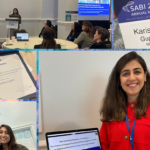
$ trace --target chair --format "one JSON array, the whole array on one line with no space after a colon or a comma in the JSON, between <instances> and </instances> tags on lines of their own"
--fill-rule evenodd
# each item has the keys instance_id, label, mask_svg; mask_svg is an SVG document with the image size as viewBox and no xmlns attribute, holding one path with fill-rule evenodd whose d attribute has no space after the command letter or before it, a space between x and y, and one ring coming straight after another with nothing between
<instances>
[{"instance_id":1,"label":"chair","mask_svg":"<svg viewBox=\"0 0 150 150\"><path fill-rule=\"evenodd\" d=\"M57 25L56 25L51 28L54 30L55 34L55 38L57 38Z\"/></svg>"},{"instance_id":2,"label":"chair","mask_svg":"<svg viewBox=\"0 0 150 150\"><path fill-rule=\"evenodd\" d=\"M16 39L17 32L18 33L26 33L26 29L25 31L24 29L18 30L19 29L15 30L14 29L13 36L15 36Z\"/></svg>"},{"instance_id":3,"label":"chair","mask_svg":"<svg viewBox=\"0 0 150 150\"><path fill-rule=\"evenodd\" d=\"M111 49L111 43L107 44L104 45L108 48L106 49Z\"/></svg>"},{"instance_id":4,"label":"chair","mask_svg":"<svg viewBox=\"0 0 150 150\"><path fill-rule=\"evenodd\" d=\"M61 49L61 45L59 44L57 44L57 48L60 49Z\"/></svg>"}]
</instances>

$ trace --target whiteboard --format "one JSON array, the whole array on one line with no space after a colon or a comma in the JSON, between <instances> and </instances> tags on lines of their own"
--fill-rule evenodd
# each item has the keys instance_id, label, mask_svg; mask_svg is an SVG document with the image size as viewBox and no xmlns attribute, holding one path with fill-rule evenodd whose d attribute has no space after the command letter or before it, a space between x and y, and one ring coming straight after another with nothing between
<instances>
[{"instance_id":1,"label":"whiteboard","mask_svg":"<svg viewBox=\"0 0 150 150\"><path fill-rule=\"evenodd\" d=\"M71 130L85 128L90 128L95 127L100 128L101 124L99 111L100 109L102 98L103 98L108 81L109 76L112 70L119 58L129 51L39 51L39 67L41 75L41 84L42 114L42 121L43 133L39 135L39 140L45 140L45 132L65 130ZM150 51L139 51L138 53L144 58L146 62L148 67L150 67Z\"/></svg>"}]
</instances>

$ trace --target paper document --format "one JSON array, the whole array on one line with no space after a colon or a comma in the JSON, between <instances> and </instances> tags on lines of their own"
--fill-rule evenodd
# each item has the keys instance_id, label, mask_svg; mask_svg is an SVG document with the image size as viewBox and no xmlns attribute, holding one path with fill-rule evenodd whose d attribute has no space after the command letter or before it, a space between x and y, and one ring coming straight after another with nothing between
<instances>
[{"instance_id":1,"label":"paper document","mask_svg":"<svg viewBox=\"0 0 150 150\"><path fill-rule=\"evenodd\" d=\"M5 99L16 99L32 94L36 92L36 88L33 82L24 66L19 57L17 54L11 54L13 55L0 56L0 98Z\"/></svg>"}]
</instances>

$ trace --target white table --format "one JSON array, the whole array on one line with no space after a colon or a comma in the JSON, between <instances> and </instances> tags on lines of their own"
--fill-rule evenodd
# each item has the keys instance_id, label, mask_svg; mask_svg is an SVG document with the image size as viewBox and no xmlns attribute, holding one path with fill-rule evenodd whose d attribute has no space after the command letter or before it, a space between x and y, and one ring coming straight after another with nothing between
<instances>
[{"instance_id":1,"label":"white table","mask_svg":"<svg viewBox=\"0 0 150 150\"><path fill-rule=\"evenodd\" d=\"M6 45L6 42L3 43L3 48L6 49L13 49L17 48L22 49L26 49L25 46L25 42L29 50L30 49L34 49L34 45L38 45L41 44L43 39L41 38L36 37L34 38L29 38L29 41L18 41L12 42L10 39L10 43L14 45ZM78 45L70 41L68 41L60 39L55 39L57 44L60 44L61 45L61 49L78 49Z\"/></svg>"}]
</instances>

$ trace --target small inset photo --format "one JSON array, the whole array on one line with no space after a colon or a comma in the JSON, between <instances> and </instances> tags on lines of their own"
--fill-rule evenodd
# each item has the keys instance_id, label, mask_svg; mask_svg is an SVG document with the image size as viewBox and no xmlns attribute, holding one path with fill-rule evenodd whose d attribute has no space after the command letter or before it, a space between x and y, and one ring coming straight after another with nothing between
<instances>
[{"instance_id":1,"label":"small inset photo","mask_svg":"<svg viewBox=\"0 0 150 150\"><path fill-rule=\"evenodd\" d=\"M12 51L0 51L0 89L1 93L0 95L0 99L36 99L36 67L36 51L21 51L16 50Z\"/></svg>"},{"instance_id":2,"label":"small inset photo","mask_svg":"<svg viewBox=\"0 0 150 150\"><path fill-rule=\"evenodd\" d=\"M111 7L111 0L48 0L44 1L38 0L29 0L17 1L7 0L3 2L3 6L7 6L6 9L0 9L1 18L1 22L0 27L1 27L0 34L0 46L3 49L55 49L60 50L69 49L73 50L74 49L111 49Z\"/></svg>"},{"instance_id":3,"label":"small inset photo","mask_svg":"<svg viewBox=\"0 0 150 150\"><path fill-rule=\"evenodd\" d=\"M29 102L29 101L24 102L16 101L6 101L4 102L0 102L0 149L5 150L9 149L10 150L36 150L37 145L36 142L37 137L36 132L36 119L37 121L36 112L36 101ZM28 108L28 112L27 110Z\"/></svg>"}]
</instances>

